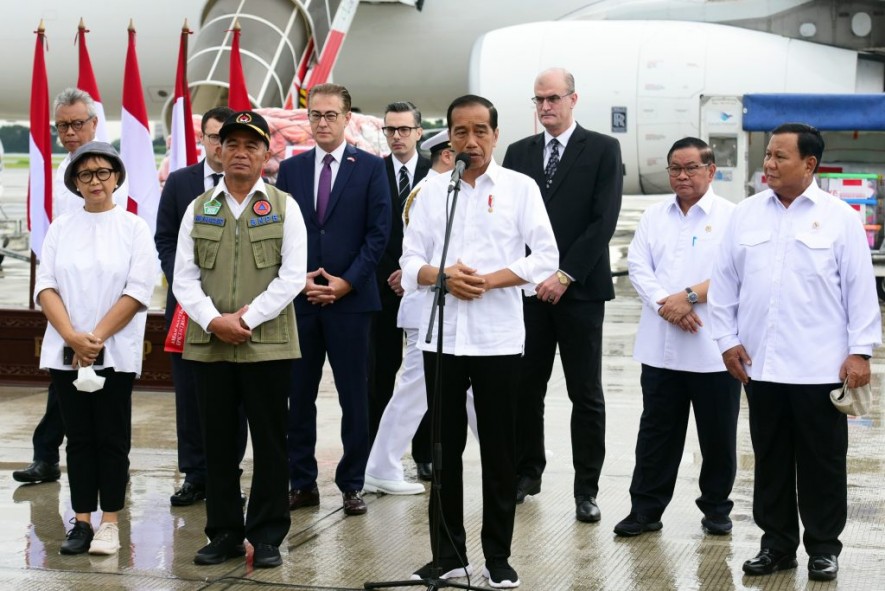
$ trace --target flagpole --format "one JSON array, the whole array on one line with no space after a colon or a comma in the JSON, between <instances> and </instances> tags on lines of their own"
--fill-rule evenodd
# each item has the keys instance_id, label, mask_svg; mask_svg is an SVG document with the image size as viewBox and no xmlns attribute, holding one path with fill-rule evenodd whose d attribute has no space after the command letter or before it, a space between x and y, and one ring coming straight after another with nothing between
<instances>
[{"instance_id":1,"label":"flagpole","mask_svg":"<svg viewBox=\"0 0 885 591\"><path fill-rule=\"evenodd\" d=\"M49 117L49 94L45 58L45 26L42 18L35 32L37 36L35 50L31 92L30 117L29 177L27 206L28 226L30 233L30 269L28 306L32 311L35 307L33 300L36 281L36 266L38 253L42 251L43 241L52 218L52 195L51 140Z\"/></svg>"}]
</instances>

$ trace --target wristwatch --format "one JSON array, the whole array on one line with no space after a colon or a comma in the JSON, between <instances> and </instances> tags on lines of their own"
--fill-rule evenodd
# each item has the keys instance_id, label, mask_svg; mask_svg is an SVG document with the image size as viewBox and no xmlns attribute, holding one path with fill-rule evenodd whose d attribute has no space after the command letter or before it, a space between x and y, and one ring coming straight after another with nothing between
<instances>
[{"instance_id":1,"label":"wristwatch","mask_svg":"<svg viewBox=\"0 0 885 591\"><path fill-rule=\"evenodd\" d=\"M570 285L571 281L567 275L560 270L556 270L556 275L560 284L566 286Z\"/></svg>"},{"instance_id":2,"label":"wristwatch","mask_svg":"<svg viewBox=\"0 0 885 591\"><path fill-rule=\"evenodd\" d=\"M686 287L685 290L687 294L687 299L690 304L696 304L698 301L698 294L690 287Z\"/></svg>"}]
</instances>

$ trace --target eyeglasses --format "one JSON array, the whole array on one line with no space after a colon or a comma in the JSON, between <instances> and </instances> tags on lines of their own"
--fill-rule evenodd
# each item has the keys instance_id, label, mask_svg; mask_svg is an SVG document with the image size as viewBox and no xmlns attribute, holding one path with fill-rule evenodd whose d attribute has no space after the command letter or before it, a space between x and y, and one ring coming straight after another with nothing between
<instances>
[{"instance_id":1,"label":"eyeglasses","mask_svg":"<svg viewBox=\"0 0 885 591\"><path fill-rule=\"evenodd\" d=\"M61 133L65 133L72 128L75 132L79 132L85 124L94 117L89 117L83 120L75 120L68 122L56 122L56 126L57 130Z\"/></svg>"},{"instance_id":2,"label":"eyeglasses","mask_svg":"<svg viewBox=\"0 0 885 591\"><path fill-rule=\"evenodd\" d=\"M205 134L204 136L208 141L211 144L216 144L220 143L221 139L219 134L215 133L217 134Z\"/></svg>"},{"instance_id":3,"label":"eyeglasses","mask_svg":"<svg viewBox=\"0 0 885 591\"><path fill-rule=\"evenodd\" d=\"M574 91L559 95L554 95L545 97L537 96L532 97L531 100L536 106L542 106L545 101L552 106L556 106L564 98L573 94L574 94Z\"/></svg>"},{"instance_id":4,"label":"eyeglasses","mask_svg":"<svg viewBox=\"0 0 885 591\"><path fill-rule=\"evenodd\" d=\"M400 137L404 137L410 134L414 130L420 128L416 126L414 127L404 126L396 127L386 126L381 128L383 133L387 137L393 137L397 132Z\"/></svg>"},{"instance_id":5,"label":"eyeglasses","mask_svg":"<svg viewBox=\"0 0 885 591\"><path fill-rule=\"evenodd\" d=\"M666 169L670 177L675 178L679 177L684 171L687 176L692 177L696 175L701 169L706 169L710 164L701 164L699 165L690 165L685 167L677 166L668 166Z\"/></svg>"},{"instance_id":6,"label":"eyeglasses","mask_svg":"<svg viewBox=\"0 0 885 591\"><path fill-rule=\"evenodd\" d=\"M95 170L82 170L75 174L80 183L86 184L91 183L94 177L97 177L99 181L107 181L115 170L108 168L99 168Z\"/></svg>"},{"instance_id":7,"label":"eyeglasses","mask_svg":"<svg viewBox=\"0 0 885 591\"><path fill-rule=\"evenodd\" d=\"M309 120L312 122L317 122L321 119L325 119L328 123L335 122L341 113L330 111L323 113L317 111L311 111L308 115Z\"/></svg>"}]
</instances>

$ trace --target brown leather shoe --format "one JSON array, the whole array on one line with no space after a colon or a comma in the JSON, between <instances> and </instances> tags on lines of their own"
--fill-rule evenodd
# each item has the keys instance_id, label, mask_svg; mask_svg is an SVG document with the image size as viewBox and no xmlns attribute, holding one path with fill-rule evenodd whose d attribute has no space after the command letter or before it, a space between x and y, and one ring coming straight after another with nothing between
<instances>
[{"instance_id":1,"label":"brown leather shoe","mask_svg":"<svg viewBox=\"0 0 885 591\"><path fill-rule=\"evenodd\" d=\"M309 489L295 489L289 492L289 506L290 510L294 510L305 507L318 506L320 502L318 487L314 486Z\"/></svg>"},{"instance_id":2,"label":"brown leather shoe","mask_svg":"<svg viewBox=\"0 0 885 591\"><path fill-rule=\"evenodd\" d=\"M364 515L367 511L367 507L361 495L361 491L351 491L343 493L343 503L344 513L347 515Z\"/></svg>"}]
</instances>

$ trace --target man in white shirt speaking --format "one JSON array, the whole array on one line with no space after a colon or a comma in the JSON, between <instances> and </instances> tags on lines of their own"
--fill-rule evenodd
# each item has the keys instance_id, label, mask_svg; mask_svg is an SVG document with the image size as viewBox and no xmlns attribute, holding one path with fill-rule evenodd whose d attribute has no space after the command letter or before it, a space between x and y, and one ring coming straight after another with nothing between
<instances>
[{"instance_id":1,"label":"man in white shirt speaking","mask_svg":"<svg viewBox=\"0 0 885 591\"><path fill-rule=\"evenodd\" d=\"M650 206L643 214L628 252L629 276L643 304L633 357L642 364L641 377L643 407L636 447L636 460L630 491L632 512L613 529L618 536L635 536L662 528L661 515L671 501L683 452L690 409L693 409L703 461L698 482L701 493L695 502L703 514L702 525L707 534L726 535L733 529L729 515L734 503L729 499L736 473L736 433L741 384L728 373L708 330L707 294L709 279L721 239L735 205L714 193L711 185L716 171L713 151L704 141L689 136L674 143L667 156L667 170L674 197Z\"/></svg>"},{"instance_id":2,"label":"man in white shirt speaking","mask_svg":"<svg viewBox=\"0 0 885 591\"><path fill-rule=\"evenodd\" d=\"M808 555L809 579L832 580L838 575L839 536L847 520L847 419L830 403L829 392L846 381L850 388L870 383L870 354L881 342L881 317L868 243L858 215L849 205L821 190L814 179L825 145L817 128L795 122L776 127L766 148L763 165L769 188L737 205L711 277L710 299L712 332L729 372L746 386L755 463L753 513L755 522L763 531L760 552L742 565L746 575L762 575L797 567L796 553L799 543L799 515L805 528L803 542Z\"/></svg>"},{"instance_id":3,"label":"man in white shirt speaking","mask_svg":"<svg viewBox=\"0 0 885 591\"><path fill-rule=\"evenodd\" d=\"M437 540L430 541L442 572L434 572L432 562L412 575L420 579L466 576L471 571L466 555L466 537L463 521L462 455L466 442L467 418L464 399L468 384L473 385L482 467L483 516L482 545L486 561L484 573L492 587L517 587L520 578L508 562L515 514L516 471L515 467L517 383L525 337L520 286L535 286L557 270L559 255L553 231L538 187L530 177L498 166L491 155L498 139L497 112L491 102L480 96L465 95L451 102L446 116L452 149L469 156L469 167L464 171L451 230L451 243L444 263L446 296L442 356L437 357L436 337L429 344L419 339L424 358L429 407L433 408L435 367L441 362L440 412L442 457L440 466L441 493L433 487L430 504L431 534L436 521L433 505L439 501L446 526ZM441 262L450 196L446 174L431 178L410 210L410 221L405 233L401 260L402 285L406 293L435 284ZM435 293L427 289L420 326L427 326Z\"/></svg>"}]
</instances>

